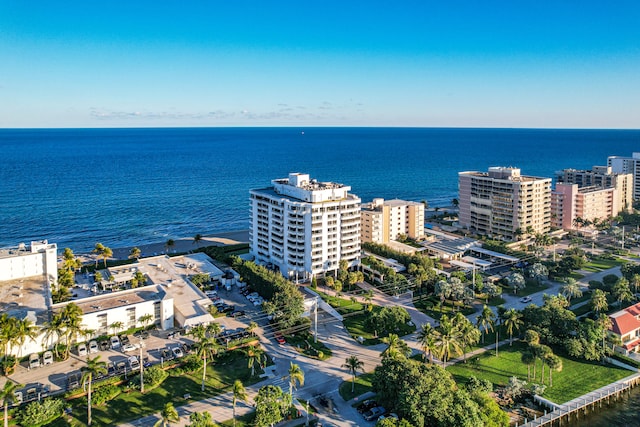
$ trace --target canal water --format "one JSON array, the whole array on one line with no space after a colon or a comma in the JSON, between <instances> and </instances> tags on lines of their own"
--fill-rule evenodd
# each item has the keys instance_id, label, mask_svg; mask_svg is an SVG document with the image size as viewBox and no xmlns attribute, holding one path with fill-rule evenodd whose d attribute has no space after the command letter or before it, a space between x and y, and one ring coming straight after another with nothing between
<instances>
[{"instance_id":1,"label":"canal water","mask_svg":"<svg viewBox=\"0 0 640 427\"><path fill-rule=\"evenodd\" d=\"M598 408L592 411L590 410L586 417L581 415L579 420L574 420L568 424L563 423L562 426L575 427L580 427L584 426L595 427L635 427L640 426L640 387L636 387L630 393L625 393L625 397L621 397L617 402L612 401L610 405L603 404L602 408Z\"/></svg>"}]
</instances>

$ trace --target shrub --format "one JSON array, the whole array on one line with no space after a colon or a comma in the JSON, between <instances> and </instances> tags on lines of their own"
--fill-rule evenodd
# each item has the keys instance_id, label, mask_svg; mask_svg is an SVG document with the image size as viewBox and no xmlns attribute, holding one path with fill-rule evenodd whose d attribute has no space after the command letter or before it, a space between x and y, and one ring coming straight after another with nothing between
<instances>
[{"instance_id":1,"label":"shrub","mask_svg":"<svg viewBox=\"0 0 640 427\"><path fill-rule=\"evenodd\" d=\"M171 375L181 375L185 373L190 373L195 372L202 368L204 362L197 355L192 354L182 359L182 363L178 366L171 368L170 371Z\"/></svg>"},{"instance_id":2,"label":"shrub","mask_svg":"<svg viewBox=\"0 0 640 427\"><path fill-rule=\"evenodd\" d=\"M50 422L59 417L63 414L64 406L64 401L56 398L47 398L40 402L36 401L29 403L19 415L19 420L22 425L27 425L31 427L36 427Z\"/></svg>"},{"instance_id":3,"label":"shrub","mask_svg":"<svg viewBox=\"0 0 640 427\"><path fill-rule=\"evenodd\" d=\"M100 406L113 399L121 393L121 389L115 385L107 385L102 387L101 387L92 392L92 404Z\"/></svg>"},{"instance_id":4,"label":"shrub","mask_svg":"<svg viewBox=\"0 0 640 427\"><path fill-rule=\"evenodd\" d=\"M156 386L160 384L167 378L169 374L158 366L152 366L146 369L145 369L143 374L145 387L152 387ZM130 382L132 387L140 390L140 375L138 374L132 378Z\"/></svg>"}]
</instances>

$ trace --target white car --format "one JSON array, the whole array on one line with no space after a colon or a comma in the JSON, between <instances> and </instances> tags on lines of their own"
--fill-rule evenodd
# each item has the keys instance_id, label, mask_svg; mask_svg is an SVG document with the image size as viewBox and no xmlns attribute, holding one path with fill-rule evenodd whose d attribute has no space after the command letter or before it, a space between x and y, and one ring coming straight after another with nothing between
<instances>
[{"instance_id":1,"label":"white car","mask_svg":"<svg viewBox=\"0 0 640 427\"><path fill-rule=\"evenodd\" d=\"M92 340L89 344L89 353L97 353L99 350L98 344L96 340Z\"/></svg>"},{"instance_id":2,"label":"white car","mask_svg":"<svg viewBox=\"0 0 640 427\"><path fill-rule=\"evenodd\" d=\"M29 368L31 369L40 367L40 361L39 354L35 353L34 353L29 356Z\"/></svg>"},{"instance_id":3,"label":"white car","mask_svg":"<svg viewBox=\"0 0 640 427\"><path fill-rule=\"evenodd\" d=\"M86 344L83 343L79 343L77 347L77 351L79 356L83 357L87 355L87 348Z\"/></svg>"},{"instance_id":4,"label":"white car","mask_svg":"<svg viewBox=\"0 0 640 427\"><path fill-rule=\"evenodd\" d=\"M173 354L175 358L179 358L183 357L183 353L181 348L177 347L174 347L171 349Z\"/></svg>"},{"instance_id":5,"label":"white car","mask_svg":"<svg viewBox=\"0 0 640 427\"><path fill-rule=\"evenodd\" d=\"M519 300L523 303L528 303L532 301L532 298L529 296L527 296L522 298Z\"/></svg>"},{"instance_id":6,"label":"white car","mask_svg":"<svg viewBox=\"0 0 640 427\"><path fill-rule=\"evenodd\" d=\"M120 340L118 336L114 335L115 336L111 336L110 340L111 346L111 348L115 350L120 348Z\"/></svg>"},{"instance_id":7,"label":"white car","mask_svg":"<svg viewBox=\"0 0 640 427\"><path fill-rule=\"evenodd\" d=\"M53 364L54 361L53 354L51 351L46 351L43 355L43 363L45 366L48 365Z\"/></svg>"},{"instance_id":8,"label":"white car","mask_svg":"<svg viewBox=\"0 0 640 427\"><path fill-rule=\"evenodd\" d=\"M127 344L123 346L122 347L122 351L126 353L127 352L129 352L134 351L138 349L138 346L134 344Z\"/></svg>"},{"instance_id":9,"label":"white car","mask_svg":"<svg viewBox=\"0 0 640 427\"><path fill-rule=\"evenodd\" d=\"M131 370L137 370L141 367L140 366L137 356L130 356L128 359L128 363Z\"/></svg>"}]
</instances>

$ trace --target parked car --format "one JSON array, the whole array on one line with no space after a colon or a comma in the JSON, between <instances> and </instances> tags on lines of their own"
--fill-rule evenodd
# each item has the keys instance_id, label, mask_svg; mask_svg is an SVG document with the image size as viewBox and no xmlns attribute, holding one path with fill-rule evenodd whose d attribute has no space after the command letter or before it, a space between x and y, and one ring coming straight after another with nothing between
<instances>
[{"instance_id":1,"label":"parked car","mask_svg":"<svg viewBox=\"0 0 640 427\"><path fill-rule=\"evenodd\" d=\"M532 297L528 296L522 298L519 300L523 303L528 303L532 301Z\"/></svg>"},{"instance_id":2,"label":"parked car","mask_svg":"<svg viewBox=\"0 0 640 427\"><path fill-rule=\"evenodd\" d=\"M370 421L376 420L377 418L386 413L386 409L381 406L377 406L364 413L363 417L364 416L365 420Z\"/></svg>"},{"instance_id":3,"label":"parked car","mask_svg":"<svg viewBox=\"0 0 640 427\"><path fill-rule=\"evenodd\" d=\"M165 360L165 361L173 359L173 354L169 349L165 348L162 348L160 354L161 354L161 358Z\"/></svg>"},{"instance_id":4,"label":"parked car","mask_svg":"<svg viewBox=\"0 0 640 427\"><path fill-rule=\"evenodd\" d=\"M115 368L115 372L118 373L123 373L125 370L127 365L127 361L125 360L121 360L117 362L116 363Z\"/></svg>"},{"instance_id":5,"label":"parked car","mask_svg":"<svg viewBox=\"0 0 640 427\"><path fill-rule=\"evenodd\" d=\"M275 336L275 338L278 343L278 344L282 345L286 343L286 341L282 335L278 333L276 333Z\"/></svg>"},{"instance_id":6,"label":"parked car","mask_svg":"<svg viewBox=\"0 0 640 427\"><path fill-rule=\"evenodd\" d=\"M87 347L85 343L80 343L79 345L78 343L77 350L78 356L79 356L83 357L87 355Z\"/></svg>"},{"instance_id":7,"label":"parked car","mask_svg":"<svg viewBox=\"0 0 640 427\"><path fill-rule=\"evenodd\" d=\"M96 340L92 340L89 344L89 353L97 353L99 350L98 344Z\"/></svg>"},{"instance_id":8,"label":"parked car","mask_svg":"<svg viewBox=\"0 0 640 427\"><path fill-rule=\"evenodd\" d=\"M124 334L122 335L119 336L119 337L121 345L125 345L130 343L130 341L128 335Z\"/></svg>"},{"instance_id":9,"label":"parked car","mask_svg":"<svg viewBox=\"0 0 640 427\"><path fill-rule=\"evenodd\" d=\"M234 311L227 313L227 316L235 318L238 317L243 316L246 314L245 311L241 310L236 310L238 311Z\"/></svg>"},{"instance_id":10,"label":"parked car","mask_svg":"<svg viewBox=\"0 0 640 427\"><path fill-rule=\"evenodd\" d=\"M363 413L367 412L368 411L374 407L378 406L378 405L377 401L369 399L370 400L366 400L360 404L357 408L358 412Z\"/></svg>"},{"instance_id":11,"label":"parked car","mask_svg":"<svg viewBox=\"0 0 640 427\"><path fill-rule=\"evenodd\" d=\"M137 357L138 356L130 356L128 359L128 363L131 370L138 370L140 367L139 361Z\"/></svg>"},{"instance_id":12,"label":"parked car","mask_svg":"<svg viewBox=\"0 0 640 427\"><path fill-rule=\"evenodd\" d=\"M110 348L110 344L108 340L104 340L99 343L101 351L109 350L108 349Z\"/></svg>"},{"instance_id":13,"label":"parked car","mask_svg":"<svg viewBox=\"0 0 640 427\"><path fill-rule=\"evenodd\" d=\"M46 351L43 355L43 363L45 366L48 365L53 364L54 361L53 354L51 351Z\"/></svg>"},{"instance_id":14,"label":"parked car","mask_svg":"<svg viewBox=\"0 0 640 427\"><path fill-rule=\"evenodd\" d=\"M18 406L23 403L23 392L21 391L16 391L14 392L15 398L13 401L13 406Z\"/></svg>"},{"instance_id":15,"label":"parked car","mask_svg":"<svg viewBox=\"0 0 640 427\"><path fill-rule=\"evenodd\" d=\"M122 351L125 352L125 353L134 351L138 349L138 346L133 344L126 344L122 346Z\"/></svg>"},{"instance_id":16,"label":"parked car","mask_svg":"<svg viewBox=\"0 0 640 427\"><path fill-rule=\"evenodd\" d=\"M40 367L40 359L39 354L35 353L34 353L29 356L29 368L31 369Z\"/></svg>"},{"instance_id":17,"label":"parked car","mask_svg":"<svg viewBox=\"0 0 640 427\"><path fill-rule=\"evenodd\" d=\"M230 313L236 310L234 305L228 305L221 309L220 310L221 312L226 313Z\"/></svg>"},{"instance_id":18,"label":"parked car","mask_svg":"<svg viewBox=\"0 0 640 427\"><path fill-rule=\"evenodd\" d=\"M111 348L115 350L119 349L120 347L121 346L119 337L115 335L110 337Z\"/></svg>"},{"instance_id":19,"label":"parked car","mask_svg":"<svg viewBox=\"0 0 640 427\"><path fill-rule=\"evenodd\" d=\"M134 336L135 337L139 339L146 339L149 337L149 333L145 330L142 330L135 333Z\"/></svg>"},{"instance_id":20,"label":"parked car","mask_svg":"<svg viewBox=\"0 0 640 427\"><path fill-rule=\"evenodd\" d=\"M180 358L184 355L181 348L179 347L174 347L171 349L175 358Z\"/></svg>"}]
</instances>

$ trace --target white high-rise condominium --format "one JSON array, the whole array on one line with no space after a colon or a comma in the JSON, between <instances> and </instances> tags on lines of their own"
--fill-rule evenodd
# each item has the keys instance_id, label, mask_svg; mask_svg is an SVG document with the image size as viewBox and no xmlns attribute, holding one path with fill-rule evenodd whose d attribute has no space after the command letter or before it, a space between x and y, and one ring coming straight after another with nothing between
<instances>
[{"instance_id":1,"label":"white high-rise condominium","mask_svg":"<svg viewBox=\"0 0 640 427\"><path fill-rule=\"evenodd\" d=\"M636 201L640 199L640 153L634 152L631 157L615 156L609 156L607 160L607 166L611 167L612 172L620 174L633 174L633 197Z\"/></svg>"},{"instance_id":2,"label":"white high-rise condominium","mask_svg":"<svg viewBox=\"0 0 640 427\"><path fill-rule=\"evenodd\" d=\"M290 173L288 178L272 180L272 187L251 190L251 220L250 239L251 253L258 263L271 264L278 267L282 275L293 280L307 280L316 275L322 275L338 269L340 260L345 260L351 266L358 265L360 254L360 198L349 193L351 187L337 183L312 181L308 174Z\"/></svg>"}]
</instances>

